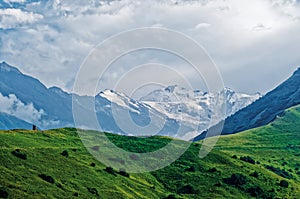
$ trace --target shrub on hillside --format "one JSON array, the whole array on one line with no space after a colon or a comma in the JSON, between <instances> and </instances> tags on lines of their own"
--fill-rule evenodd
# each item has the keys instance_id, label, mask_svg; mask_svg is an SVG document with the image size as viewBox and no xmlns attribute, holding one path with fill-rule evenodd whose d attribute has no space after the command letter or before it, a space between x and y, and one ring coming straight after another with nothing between
<instances>
[{"instance_id":1,"label":"shrub on hillside","mask_svg":"<svg viewBox=\"0 0 300 199\"><path fill-rule=\"evenodd\" d=\"M0 198L8 198L9 195L6 189L2 187L0 189Z\"/></svg>"},{"instance_id":2,"label":"shrub on hillside","mask_svg":"<svg viewBox=\"0 0 300 199\"><path fill-rule=\"evenodd\" d=\"M258 172L256 172L256 171L252 173L249 175L256 178L260 177L259 176Z\"/></svg>"},{"instance_id":3,"label":"shrub on hillside","mask_svg":"<svg viewBox=\"0 0 300 199\"><path fill-rule=\"evenodd\" d=\"M98 196L99 196L98 192L96 188L88 188L90 187L87 188L90 193L95 195Z\"/></svg>"},{"instance_id":4,"label":"shrub on hillside","mask_svg":"<svg viewBox=\"0 0 300 199\"><path fill-rule=\"evenodd\" d=\"M197 192L193 186L191 185L186 185L182 187L178 190L179 195L180 194L197 194Z\"/></svg>"},{"instance_id":5,"label":"shrub on hillside","mask_svg":"<svg viewBox=\"0 0 300 199\"><path fill-rule=\"evenodd\" d=\"M289 186L289 185L288 181L284 180L281 180L279 185L284 188L288 188Z\"/></svg>"},{"instance_id":6,"label":"shrub on hillside","mask_svg":"<svg viewBox=\"0 0 300 199\"><path fill-rule=\"evenodd\" d=\"M56 186L61 189L63 189L63 188L62 184L58 183L57 182Z\"/></svg>"},{"instance_id":7,"label":"shrub on hillside","mask_svg":"<svg viewBox=\"0 0 300 199\"><path fill-rule=\"evenodd\" d=\"M67 150L65 150L60 154L63 156L68 157L69 155Z\"/></svg>"},{"instance_id":8,"label":"shrub on hillside","mask_svg":"<svg viewBox=\"0 0 300 199\"><path fill-rule=\"evenodd\" d=\"M111 167L106 167L104 170L108 173L114 175L116 175L114 169Z\"/></svg>"},{"instance_id":9,"label":"shrub on hillside","mask_svg":"<svg viewBox=\"0 0 300 199\"><path fill-rule=\"evenodd\" d=\"M222 187L222 185L219 181L218 183L214 184L215 187Z\"/></svg>"},{"instance_id":10,"label":"shrub on hillside","mask_svg":"<svg viewBox=\"0 0 300 199\"><path fill-rule=\"evenodd\" d=\"M11 152L12 154L13 155L21 159L26 160L27 160L27 155L23 152L20 151L20 149L16 149L16 150Z\"/></svg>"},{"instance_id":11,"label":"shrub on hillside","mask_svg":"<svg viewBox=\"0 0 300 199\"><path fill-rule=\"evenodd\" d=\"M95 163L91 163L90 165L91 167L95 167L97 165Z\"/></svg>"},{"instance_id":12,"label":"shrub on hillside","mask_svg":"<svg viewBox=\"0 0 300 199\"><path fill-rule=\"evenodd\" d=\"M237 186L242 186L246 184L247 184L247 177L241 174L232 174L230 178L227 178L223 179L226 184Z\"/></svg>"},{"instance_id":13,"label":"shrub on hillside","mask_svg":"<svg viewBox=\"0 0 300 199\"><path fill-rule=\"evenodd\" d=\"M249 156L242 156L244 157L240 157L240 161L241 160L245 162L247 162L251 164L255 164L255 160Z\"/></svg>"},{"instance_id":14,"label":"shrub on hillside","mask_svg":"<svg viewBox=\"0 0 300 199\"><path fill-rule=\"evenodd\" d=\"M175 195L173 194L171 194L166 197L163 199L177 199Z\"/></svg>"},{"instance_id":15,"label":"shrub on hillside","mask_svg":"<svg viewBox=\"0 0 300 199\"><path fill-rule=\"evenodd\" d=\"M261 188L257 186L258 187L252 187L247 190L248 193L253 197L257 197L263 194L264 192Z\"/></svg>"},{"instance_id":16,"label":"shrub on hillside","mask_svg":"<svg viewBox=\"0 0 300 199\"><path fill-rule=\"evenodd\" d=\"M119 172L120 175L127 177L129 177L129 173L126 172L125 169L120 169Z\"/></svg>"},{"instance_id":17,"label":"shrub on hillside","mask_svg":"<svg viewBox=\"0 0 300 199\"><path fill-rule=\"evenodd\" d=\"M291 174L288 172L282 169L273 167L274 166L266 165L265 168L273 172L282 177L289 179L293 178L292 174Z\"/></svg>"},{"instance_id":18,"label":"shrub on hillside","mask_svg":"<svg viewBox=\"0 0 300 199\"><path fill-rule=\"evenodd\" d=\"M208 170L208 172L213 173L217 172L218 170L216 168L212 168Z\"/></svg>"},{"instance_id":19,"label":"shrub on hillside","mask_svg":"<svg viewBox=\"0 0 300 199\"><path fill-rule=\"evenodd\" d=\"M195 166L192 166L184 170L190 172L195 172L196 170Z\"/></svg>"},{"instance_id":20,"label":"shrub on hillside","mask_svg":"<svg viewBox=\"0 0 300 199\"><path fill-rule=\"evenodd\" d=\"M256 187L251 187L248 189L247 190L248 193L253 197L263 199L271 199L275 197L274 192L275 191L271 190L268 192L266 192L258 186L254 186Z\"/></svg>"},{"instance_id":21,"label":"shrub on hillside","mask_svg":"<svg viewBox=\"0 0 300 199\"><path fill-rule=\"evenodd\" d=\"M49 183L54 184L55 181L54 180L51 176L48 176L44 174L37 175L40 177L40 178Z\"/></svg>"}]
</instances>

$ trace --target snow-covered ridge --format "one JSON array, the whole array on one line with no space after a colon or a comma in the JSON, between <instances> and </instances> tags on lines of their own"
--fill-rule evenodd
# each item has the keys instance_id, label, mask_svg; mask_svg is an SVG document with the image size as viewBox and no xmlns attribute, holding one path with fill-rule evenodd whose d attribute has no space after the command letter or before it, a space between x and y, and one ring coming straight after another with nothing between
<instances>
[{"instance_id":1,"label":"snow-covered ridge","mask_svg":"<svg viewBox=\"0 0 300 199\"><path fill-rule=\"evenodd\" d=\"M126 95L123 93L111 90L105 90L99 93L100 98L101 97L104 98L112 103L116 104L116 105L121 107L126 108L133 112L139 113L138 109L140 108L140 104L136 101L130 98Z\"/></svg>"},{"instance_id":2,"label":"snow-covered ridge","mask_svg":"<svg viewBox=\"0 0 300 199\"><path fill-rule=\"evenodd\" d=\"M206 129L238 111L255 101L262 96L258 93L251 95L241 93L237 93L231 89L227 88L219 92L215 93L202 92L198 90L194 91L184 88L174 85L176 86L169 86L163 89L154 90L137 101L122 93L110 90L106 90L100 93L99 96L115 104L132 112L140 113L146 110L151 111L155 110L162 115L183 125L192 129L198 129L198 131L191 132L187 131L186 134L192 134L188 137L195 135L201 131ZM222 114L219 112L222 105L226 107L226 112Z\"/></svg>"},{"instance_id":3,"label":"snow-covered ridge","mask_svg":"<svg viewBox=\"0 0 300 199\"><path fill-rule=\"evenodd\" d=\"M241 93L237 93L229 88L224 88L222 91L215 93L202 92L198 90L194 91L190 90L177 86L170 86L163 89L159 89L153 91L147 95L141 98L141 101L160 110L172 118L176 118L179 117L175 114L180 114L187 118L199 120L199 118L193 118L198 117L205 119L210 118L210 115L213 110L216 104L215 100L222 97L225 102L226 106L226 117L231 115L255 101L262 96L258 93L252 95Z\"/></svg>"}]
</instances>

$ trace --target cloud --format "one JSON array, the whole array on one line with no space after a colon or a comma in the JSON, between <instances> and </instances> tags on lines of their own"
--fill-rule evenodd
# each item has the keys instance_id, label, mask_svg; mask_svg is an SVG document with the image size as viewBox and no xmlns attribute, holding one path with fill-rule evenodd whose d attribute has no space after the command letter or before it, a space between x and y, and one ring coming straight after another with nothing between
<instances>
[{"instance_id":1,"label":"cloud","mask_svg":"<svg viewBox=\"0 0 300 199\"><path fill-rule=\"evenodd\" d=\"M26 2L26 0L4 0L5 3L22 3Z\"/></svg>"},{"instance_id":2,"label":"cloud","mask_svg":"<svg viewBox=\"0 0 300 199\"><path fill-rule=\"evenodd\" d=\"M42 116L46 114L45 113L42 109L40 110L35 109L35 108L32 103L28 104L25 104L21 101L13 94L7 95L9 96L3 96L0 92L0 112L3 112L12 115L21 119L27 122L36 124L40 121Z\"/></svg>"},{"instance_id":3,"label":"cloud","mask_svg":"<svg viewBox=\"0 0 300 199\"><path fill-rule=\"evenodd\" d=\"M198 29L207 28L211 26L211 24L205 23L200 23L196 25L195 28L196 29Z\"/></svg>"},{"instance_id":4,"label":"cloud","mask_svg":"<svg viewBox=\"0 0 300 199\"><path fill-rule=\"evenodd\" d=\"M7 8L9 9L1 9L0 12L0 28L5 29L9 29L13 28L20 27L27 24L33 23L43 18L43 16L42 15L31 12L22 11L21 9Z\"/></svg>"},{"instance_id":5,"label":"cloud","mask_svg":"<svg viewBox=\"0 0 300 199\"><path fill-rule=\"evenodd\" d=\"M109 1L52 0L48 1L40 1L36 3L24 2L24 8L13 8L1 10L0 25L3 30L0 34L0 58L19 67L24 72L38 78L48 86L58 86L71 92L75 76L81 64L92 49L98 44L114 34L134 28L149 27L161 27L173 29L188 35L202 45L208 52L218 66L223 76L226 85L242 92L266 92L291 74L300 63L299 53L300 31L300 9L299 2L295 0L260 0L246 1L234 0L230 1L216 0L186 1L180 0L176 1L170 0L162 1L156 0L150 1L136 0ZM114 73L121 73L127 70L120 64ZM176 64L170 60L169 64ZM191 72L190 79L194 78Z\"/></svg>"},{"instance_id":6,"label":"cloud","mask_svg":"<svg viewBox=\"0 0 300 199\"><path fill-rule=\"evenodd\" d=\"M272 27L267 27L263 24L259 23L261 24L257 24L254 28L253 26L253 31L259 31L270 30L271 28Z\"/></svg>"},{"instance_id":7,"label":"cloud","mask_svg":"<svg viewBox=\"0 0 300 199\"><path fill-rule=\"evenodd\" d=\"M59 126L61 125L61 121L57 120L52 120L48 118L46 118L47 115L43 109L37 110L32 103L26 104L25 104L20 100L13 94L7 95L9 96L3 96L1 92L0 95L0 112L6 113L7 114L12 115L25 121L29 123L35 124L42 128L47 128L55 126Z\"/></svg>"}]
</instances>

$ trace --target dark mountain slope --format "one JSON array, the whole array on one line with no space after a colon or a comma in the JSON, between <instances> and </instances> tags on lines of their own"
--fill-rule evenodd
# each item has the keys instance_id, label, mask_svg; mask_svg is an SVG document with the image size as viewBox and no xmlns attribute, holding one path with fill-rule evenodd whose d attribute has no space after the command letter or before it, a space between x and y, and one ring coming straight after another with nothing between
<instances>
[{"instance_id":1,"label":"dark mountain slope","mask_svg":"<svg viewBox=\"0 0 300 199\"><path fill-rule=\"evenodd\" d=\"M63 92L64 91L59 92L55 89L47 88L38 80L32 77L23 74L16 68L11 66L4 62L0 63L0 91L4 97L10 95L8 94L13 94L24 103L27 104L32 103L37 110L43 110L46 114L42 116L41 120L54 121L64 121L64 125L72 121L71 108L71 96ZM62 92L65 95L61 95Z\"/></svg>"},{"instance_id":2,"label":"dark mountain slope","mask_svg":"<svg viewBox=\"0 0 300 199\"><path fill-rule=\"evenodd\" d=\"M4 113L0 113L0 129L8 130L9 129L28 129L32 128L32 125L18 118L8 114Z\"/></svg>"},{"instance_id":3,"label":"dark mountain slope","mask_svg":"<svg viewBox=\"0 0 300 199\"><path fill-rule=\"evenodd\" d=\"M272 121L286 109L296 105L300 104L300 67L292 76L276 88L261 98L250 105L239 111L235 114L229 117L225 121L224 126L222 131L222 135L231 134L243 131L249 129L254 128L268 124ZM210 129L210 136L216 135L220 127L221 123ZM197 141L205 138L207 134L207 131L193 139Z\"/></svg>"}]
</instances>

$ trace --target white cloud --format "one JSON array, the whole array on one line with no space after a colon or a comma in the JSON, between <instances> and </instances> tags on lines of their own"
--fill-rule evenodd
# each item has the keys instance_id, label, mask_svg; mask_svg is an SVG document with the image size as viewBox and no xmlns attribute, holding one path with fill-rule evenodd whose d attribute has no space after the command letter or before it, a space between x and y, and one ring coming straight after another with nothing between
<instances>
[{"instance_id":1,"label":"white cloud","mask_svg":"<svg viewBox=\"0 0 300 199\"><path fill-rule=\"evenodd\" d=\"M300 6L296 0L260 0L244 1L236 0L228 1L220 0L186 1L160 0L146 1L141 0L133 1L127 0L107 2L103 1L57 0L53 0L36 3L27 3L23 11L17 8L0 11L0 26L4 29L10 29L0 33L0 58L21 68L21 70L38 78L48 86L56 85L70 91L77 71L84 59L93 47L108 37L128 29L152 26L170 28L184 33L191 37L204 46L219 67L224 77L225 84L243 92L264 92L269 90L289 75L300 63L299 53L300 33ZM120 72L125 70L120 68Z\"/></svg>"},{"instance_id":2,"label":"white cloud","mask_svg":"<svg viewBox=\"0 0 300 199\"><path fill-rule=\"evenodd\" d=\"M205 23L200 23L196 25L195 28L196 29L198 29L207 28L211 26L211 24Z\"/></svg>"},{"instance_id":3,"label":"white cloud","mask_svg":"<svg viewBox=\"0 0 300 199\"><path fill-rule=\"evenodd\" d=\"M261 31L273 29L270 27L266 27L265 25L260 23L261 24L257 24L254 28L253 26L253 31Z\"/></svg>"},{"instance_id":4,"label":"white cloud","mask_svg":"<svg viewBox=\"0 0 300 199\"><path fill-rule=\"evenodd\" d=\"M43 16L42 15L31 12L22 11L21 9L9 8L7 9L0 9L0 28L7 29L9 29L19 27L23 25L33 23L43 18Z\"/></svg>"},{"instance_id":5,"label":"white cloud","mask_svg":"<svg viewBox=\"0 0 300 199\"><path fill-rule=\"evenodd\" d=\"M22 3L26 2L26 0L4 0L5 3Z\"/></svg>"},{"instance_id":6,"label":"white cloud","mask_svg":"<svg viewBox=\"0 0 300 199\"><path fill-rule=\"evenodd\" d=\"M25 104L21 101L13 94L8 95L7 97L2 95L0 92L0 112L3 112L12 115L21 119L28 122L36 124L38 123L43 115L45 115L45 112L42 110L36 110L32 103L28 104Z\"/></svg>"}]
</instances>

